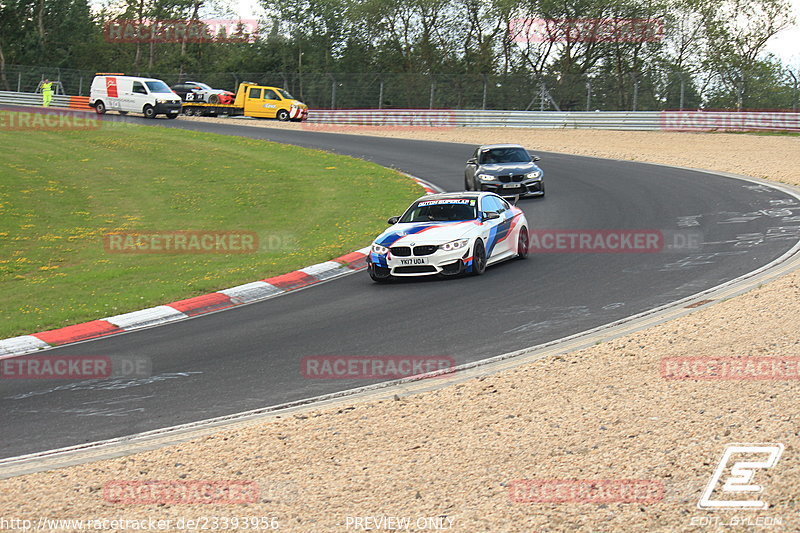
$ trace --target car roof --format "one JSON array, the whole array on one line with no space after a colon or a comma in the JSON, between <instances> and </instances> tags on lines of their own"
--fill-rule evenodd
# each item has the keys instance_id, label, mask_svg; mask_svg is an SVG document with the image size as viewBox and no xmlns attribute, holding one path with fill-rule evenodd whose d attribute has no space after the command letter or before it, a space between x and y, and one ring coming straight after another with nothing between
<instances>
[{"instance_id":1,"label":"car roof","mask_svg":"<svg viewBox=\"0 0 800 533\"><path fill-rule=\"evenodd\" d=\"M107 77L124 78L128 78L136 80L145 81L164 81L159 79L146 77L137 76L117 75L102 75L96 77Z\"/></svg>"},{"instance_id":2,"label":"car roof","mask_svg":"<svg viewBox=\"0 0 800 533\"><path fill-rule=\"evenodd\" d=\"M482 150L497 148L523 148L524 150L524 147L518 144L489 144L485 145L481 145L478 149Z\"/></svg>"},{"instance_id":3,"label":"car roof","mask_svg":"<svg viewBox=\"0 0 800 533\"><path fill-rule=\"evenodd\" d=\"M431 194L425 195L414 201L440 200L445 199L457 199L461 198L476 199L487 196L498 196L494 193L485 191L464 191L460 192L454 192Z\"/></svg>"}]
</instances>

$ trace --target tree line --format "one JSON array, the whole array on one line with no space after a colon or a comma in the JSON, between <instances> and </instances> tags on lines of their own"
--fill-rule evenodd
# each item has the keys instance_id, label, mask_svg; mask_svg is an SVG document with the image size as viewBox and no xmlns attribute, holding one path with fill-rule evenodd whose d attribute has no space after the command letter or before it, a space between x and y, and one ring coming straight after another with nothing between
<instances>
[{"instance_id":1,"label":"tree line","mask_svg":"<svg viewBox=\"0 0 800 533\"><path fill-rule=\"evenodd\" d=\"M257 33L241 24L234 33L198 40L185 33L165 42L154 34L138 34L125 40L107 30L115 21L204 20L210 12L205 0L124 0L91 10L88 0L0 0L0 89L15 90L11 64L158 75L168 81L197 78L229 89L245 79L283 85L315 107L469 107L579 110L590 109L629 110L693 108L722 109L792 109L797 107L797 69L764 52L770 39L793 22L787 0L263 0L266 17L259 21ZM220 17L236 18L230 9Z\"/></svg>"}]
</instances>

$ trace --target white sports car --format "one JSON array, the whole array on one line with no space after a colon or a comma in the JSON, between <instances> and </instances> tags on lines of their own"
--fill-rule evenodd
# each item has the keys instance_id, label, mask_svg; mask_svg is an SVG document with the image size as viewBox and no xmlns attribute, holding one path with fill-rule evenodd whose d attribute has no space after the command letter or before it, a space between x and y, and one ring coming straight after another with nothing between
<instances>
[{"instance_id":1,"label":"white sports car","mask_svg":"<svg viewBox=\"0 0 800 533\"><path fill-rule=\"evenodd\" d=\"M370 277L377 282L387 281L396 276L454 275L466 272L475 275L481 275L487 266L514 257L525 258L528 250L528 223L523 212L496 194L487 192L461 192L429 195L419 198L399 217L392 217L387 222L393 225L378 236L373 243L367 260Z\"/></svg>"}]
</instances>

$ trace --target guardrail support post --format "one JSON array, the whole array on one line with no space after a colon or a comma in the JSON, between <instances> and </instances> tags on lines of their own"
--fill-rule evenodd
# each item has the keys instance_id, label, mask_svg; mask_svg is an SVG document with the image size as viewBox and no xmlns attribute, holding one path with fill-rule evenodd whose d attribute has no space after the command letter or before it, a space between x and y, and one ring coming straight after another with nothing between
<instances>
[{"instance_id":1,"label":"guardrail support post","mask_svg":"<svg viewBox=\"0 0 800 533\"><path fill-rule=\"evenodd\" d=\"M378 109L382 109L383 96L384 88L384 83L383 79L380 80L379 89Z\"/></svg>"}]
</instances>

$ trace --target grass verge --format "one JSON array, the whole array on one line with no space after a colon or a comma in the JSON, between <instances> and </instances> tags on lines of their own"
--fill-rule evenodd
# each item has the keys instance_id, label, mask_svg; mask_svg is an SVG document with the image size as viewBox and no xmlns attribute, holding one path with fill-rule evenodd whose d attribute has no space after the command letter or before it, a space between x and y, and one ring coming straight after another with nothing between
<instances>
[{"instance_id":1,"label":"grass verge","mask_svg":"<svg viewBox=\"0 0 800 533\"><path fill-rule=\"evenodd\" d=\"M417 184L396 172L361 160L324 152L250 139L187 131L103 122L101 128L82 131L0 131L0 295L0 338L50 329L161 304L272 276L333 258L367 245L385 225L386 216L398 213L423 192ZM169 232L183 230L255 232L260 246L255 253L149 253L109 253L104 245L104 235L116 232Z\"/></svg>"}]
</instances>

